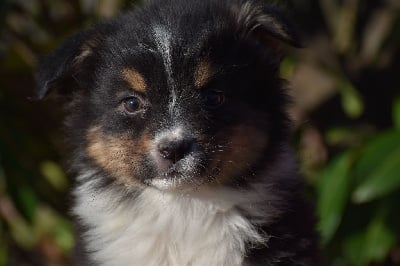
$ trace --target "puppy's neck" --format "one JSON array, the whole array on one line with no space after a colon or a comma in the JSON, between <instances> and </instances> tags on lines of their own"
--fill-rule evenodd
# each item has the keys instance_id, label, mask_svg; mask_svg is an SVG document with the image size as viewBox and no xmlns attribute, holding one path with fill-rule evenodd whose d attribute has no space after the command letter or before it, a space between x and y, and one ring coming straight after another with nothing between
<instances>
[{"instance_id":1,"label":"puppy's neck","mask_svg":"<svg viewBox=\"0 0 400 266\"><path fill-rule=\"evenodd\" d=\"M276 210L270 204L268 211L261 207L261 202L265 203L266 188L246 192L225 188L205 188L197 190L189 195L184 193L163 192L149 187L140 191L134 199L123 200L116 198L115 191L109 190L96 191L95 181L85 183L76 189L76 204L73 212L78 216L85 227L89 228L84 237L88 251L92 254L91 259L98 265L172 265L176 266L185 265L242 265L247 245L266 244L266 239L255 228L260 224L266 224L276 216ZM277 200L271 197L270 202Z\"/></svg>"}]
</instances>

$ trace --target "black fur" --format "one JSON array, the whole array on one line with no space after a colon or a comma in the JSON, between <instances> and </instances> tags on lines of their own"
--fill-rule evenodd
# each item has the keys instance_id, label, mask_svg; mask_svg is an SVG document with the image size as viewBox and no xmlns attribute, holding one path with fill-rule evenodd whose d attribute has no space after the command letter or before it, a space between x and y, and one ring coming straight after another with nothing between
<instances>
[{"instance_id":1,"label":"black fur","mask_svg":"<svg viewBox=\"0 0 400 266\"><path fill-rule=\"evenodd\" d=\"M260 230L272 238L265 246L249 247L246 256L247 265L317 265L317 243L312 212L301 196L302 185L300 179L294 177L290 183L279 178L288 175L297 177L297 173L287 170L295 168L292 161L287 161L288 169L268 169L275 166L288 142L290 124L286 112L288 100L284 90L284 83L279 76L281 53L279 47L285 44L300 46L300 41L284 13L276 6L267 4L263 1L221 0L149 0L141 7L136 7L127 13L109 21L102 22L72 37L53 53L43 59L39 67L38 79L40 99L55 90L66 97L68 143L72 149L71 169L78 174L89 169L96 169L96 174L88 178L99 180L97 190L113 189L117 197L124 201L131 200L159 174L159 170L148 154L132 152L136 167L127 166L132 176L140 185L133 188L126 188L120 179L105 169L89 154L87 148L91 140L87 133L94 128L101 128L102 134L109 136L127 136L135 140L147 135L153 139L160 130L167 129L177 123L184 124L188 133L187 140L193 141L196 148L191 147L189 151L199 157L190 173L198 178L194 183L212 183L221 170L212 166L217 145L229 145L218 134L224 132L229 140L230 130L243 124L268 136L268 144L259 157L220 185L235 188L245 188L253 182L264 182L261 173L267 171L283 171L275 174L273 183L277 192L285 196L286 200L280 208L282 213L272 224L260 225ZM133 93L121 76L123 68L133 68L144 76L147 86L146 94ZM169 32L172 76L168 76L165 59L155 35L154 27L166 27ZM215 72L201 89L195 89L194 78L197 66L204 61L209 62ZM132 116L122 112L121 102L133 95L143 104L141 111ZM177 113L166 112L172 85L184 102ZM208 108L204 102L210 93L222 90L227 100L217 108ZM178 165L173 171L174 175L185 175L187 170ZM79 180L82 184L88 180ZM79 250L85 250L84 244Z\"/></svg>"}]
</instances>

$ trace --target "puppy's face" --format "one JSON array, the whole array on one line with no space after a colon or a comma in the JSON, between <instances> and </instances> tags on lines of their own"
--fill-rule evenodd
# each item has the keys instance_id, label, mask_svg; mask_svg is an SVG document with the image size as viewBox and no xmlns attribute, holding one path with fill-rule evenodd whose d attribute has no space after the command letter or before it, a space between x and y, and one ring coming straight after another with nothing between
<instances>
[{"instance_id":1,"label":"puppy's face","mask_svg":"<svg viewBox=\"0 0 400 266\"><path fill-rule=\"evenodd\" d=\"M286 136L285 98L277 71L280 58L276 51L276 43L271 36L286 41L291 41L291 35L273 14L269 14L270 22L281 26L275 29L262 26L248 6L229 6L210 2L193 7L178 6L174 8L156 9L151 5L80 34L44 61L39 81L43 81L42 91L46 92L52 87L60 87L64 91L74 88L67 107L70 114L67 123L75 151L79 158L80 171L93 168L107 176L110 182L129 188L151 186L164 190L188 188L192 189L204 184L212 185L231 184L244 178L250 178L267 155L277 151L276 147ZM50 69L58 66L60 70L51 74ZM207 4L213 11L209 14Z\"/></svg>"}]
</instances>

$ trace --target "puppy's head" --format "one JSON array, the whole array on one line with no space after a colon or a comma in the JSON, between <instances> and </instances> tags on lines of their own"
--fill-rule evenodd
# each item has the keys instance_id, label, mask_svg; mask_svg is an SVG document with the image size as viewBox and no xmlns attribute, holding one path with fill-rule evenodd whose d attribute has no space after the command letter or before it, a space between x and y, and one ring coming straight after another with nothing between
<instances>
[{"instance_id":1,"label":"puppy's head","mask_svg":"<svg viewBox=\"0 0 400 266\"><path fill-rule=\"evenodd\" d=\"M298 40L280 11L255 1L228 1L209 0L205 1L155 1L111 21L105 22L74 36L52 54L43 59L38 76L41 98L55 89L66 97L68 115L67 124L71 144L74 148L74 167L79 171L94 169L110 182L129 188L148 186L164 189L194 188L202 184L215 185L231 184L239 180L251 180L251 174L264 163L266 157L273 158L278 146L286 139L287 127L285 109L286 100L278 73L280 58L279 45L286 43L297 46Z\"/></svg>"}]
</instances>

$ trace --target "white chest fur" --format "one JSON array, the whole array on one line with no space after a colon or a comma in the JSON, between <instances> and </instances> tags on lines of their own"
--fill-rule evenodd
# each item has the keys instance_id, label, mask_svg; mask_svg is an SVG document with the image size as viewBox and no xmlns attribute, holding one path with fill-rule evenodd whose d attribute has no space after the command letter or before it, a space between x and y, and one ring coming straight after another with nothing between
<instances>
[{"instance_id":1,"label":"white chest fur","mask_svg":"<svg viewBox=\"0 0 400 266\"><path fill-rule=\"evenodd\" d=\"M235 207L241 201L248 201L249 199L227 190L206 195L199 192L198 197L191 197L180 194L166 193L150 188L145 189L134 201L115 202L109 192L103 192L99 194L90 193L91 183L87 183L76 190L77 203L74 209L75 213L89 229L84 238L92 257L98 265L117 266L137 265L142 266L205 266L237 266L242 265L244 256L246 243L259 243L264 241L250 222L237 211Z\"/></svg>"}]
</instances>

